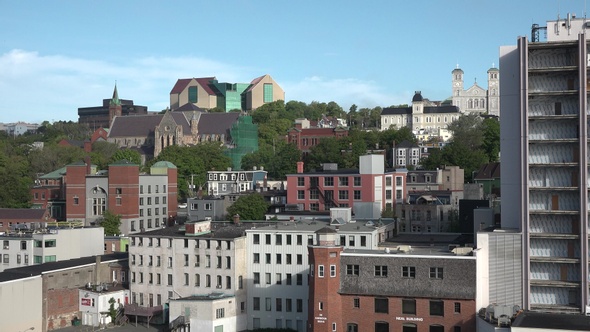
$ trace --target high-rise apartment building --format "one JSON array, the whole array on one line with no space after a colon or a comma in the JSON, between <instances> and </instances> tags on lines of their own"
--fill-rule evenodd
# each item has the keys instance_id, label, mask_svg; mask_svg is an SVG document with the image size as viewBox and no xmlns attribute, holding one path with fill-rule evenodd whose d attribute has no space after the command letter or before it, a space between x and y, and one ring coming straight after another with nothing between
<instances>
[{"instance_id":1,"label":"high-rise apartment building","mask_svg":"<svg viewBox=\"0 0 590 332\"><path fill-rule=\"evenodd\" d=\"M522 235L522 305L525 310L580 313L587 312L589 303L589 230L588 219L590 208L589 190L590 186L590 143L588 139L588 126L590 122L590 110L587 103L590 84L588 80L589 48L586 19L579 19L568 15L567 19L548 21L546 27L533 26L532 42L525 37L518 37L516 45L500 47L501 142L502 160L502 227L518 229ZM547 40L539 42L538 33L539 29L546 29Z\"/></svg>"}]
</instances>

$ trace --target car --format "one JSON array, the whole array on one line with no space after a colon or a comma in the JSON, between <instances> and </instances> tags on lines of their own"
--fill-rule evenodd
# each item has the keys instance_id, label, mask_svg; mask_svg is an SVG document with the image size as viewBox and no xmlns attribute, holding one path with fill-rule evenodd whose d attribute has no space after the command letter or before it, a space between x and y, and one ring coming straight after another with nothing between
<instances>
[{"instance_id":1,"label":"car","mask_svg":"<svg viewBox=\"0 0 590 332\"><path fill-rule=\"evenodd\" d=\"M187 203L179 203L178 206L178 208L182 209L186 209L187 207Z\"/></svg>"}]
</instances>

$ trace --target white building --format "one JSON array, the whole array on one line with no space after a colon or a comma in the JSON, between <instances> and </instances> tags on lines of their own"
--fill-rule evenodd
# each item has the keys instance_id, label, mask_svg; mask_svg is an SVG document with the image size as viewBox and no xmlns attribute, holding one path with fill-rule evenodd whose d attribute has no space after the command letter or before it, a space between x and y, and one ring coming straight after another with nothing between
<instances>
[{"instance_id":1,"label":"white building","mask_svg":"<svg viewBox=\"0 0 590 332\"><path fill-rule=\"evenodd\" d=\"M501 135L502 167L501 190L502 201L511 204L502 204L501 217L502 228L513 228L522 232L523 277L521 281L523 309L553 312L590 313L589 236L588 220L590 205L590 181L589 170L590 150L587 139L590 120L588 102L590 87L588 83L589 46L586 19L568 16L567 20L547 21L547 40L532 42L525 37L518 37L515 45L500 47L500 54L501 81L502 108Z\"/></svg>"},{"instance_id":2,"label":"white building","mask_svg":"<svg viewBox=\"0 0 590 332\"><path fill-rule=\"evenodd\" d=\"M473 113L486 114L500 116L500 94L499 85L500 81L499 76L500 70L494 67L490 68L487 72L487 80L488 88L487 90L479 86L476 80L472 86L466 89L464 87L464 71L458 67L452 71L452 86L453 92L452 99L452 105L457 106L462 113Z\"/></svg>"},{"instance_id":3,"label":"white building","mask_svg":"<svg viewBox=\"0 0 590 332\"><path fill-rule=\"evenodd\" d=\"M241 170L231 170L231 168L225 171L207 171L207 190L209 195L220 196L250 191L256 189L256 183L265 180L267 176L267 173L262 166L259 170L255 168L247 171ZM197 185L194 189L198 189Z\"/></svg>"},{"instance_id":4,"label":"white building","mask_svg":"<svg viewBox=\"0 0 590 332\"><path fill-rule=\"evenodd\" d=\"M338 244L346 248L363 249L377 249L380 242L393 235L393 224L385 225L376 222L346 222L342 223L334 222L330 226L326 223L307 220L302 222L279 222L275 225L250 229L246 231L247 260L248 270L247 274L248 304L248 329L267 328L289 328L299 331L306 331L306 325L308 313L309 274L308 255L308 245L318 245L319 235L325 232L333 232L338 233Z\"/></svg>"},{"instance_id":5,"label":"white building","mask_svg":"<svg viewBox=\"0 0 590 332\"><path fill-rule=\"evenodd\" d=\"M170 300L169 306L171 325L175 327L183 326L186 330L198 332L205 331L209 332L226 331L240 331L238 326L236 317L242 314L236 312L235 300L234 296L221 293L212 293L208 295L198 295L175 299Z\"/></svg>"},{"instance_id":6,"label":"white building","mask_svg":"<svg viewBox=\"0 0 590 332\"><path fill-rule=\"evenodd\" d=\"M71 228L48 230L33 234L17 233L0 236L0 241L2 241L2 247L0 247L0 272L6 269L50 262L66 260L89 256L100 255L104 253L104 229L101 227L93 227L91 228Z\"/></svg>"},{"instance_id":7,"label":"white building","mask_svg":"<svg viewBox=\"0 0 590 332\"><path fill-rule=\"evenodd\" d=\"M246 294L244 277L246 276L245 227L240 225L220 225L205 221L140 233L132 235L129 250L131 303L146 308L157 308L173 300L189 298L193 296L209 296L213 294L221 294L234 297L233 308L226 311L224 317L228 319L231 312L232 324L240 331L246 329ZM206 321L210 316L192 313L190 320ZM170 317L171 321L178 317ZM185 315L182 311L179 315ZM189 321L188 317L183 318Z\"/></svg>"},{"instance_id":8,"label":"white building","mask_svg":"<svg viewBox=\"0 0 590 332\"><path fill-rule=\"evenodd\" d=\"M119 284L118 289L108 289L108 286L102 285L98 285L99 289L95 288L79 289L79 310L81 314L81 321L82 325L100 327L98 326L105 327L113 321L108 313L111 306L110 300L114 299L113 309L118 310L123 307L125 303L129 301L129 290L125 289L122 289Z\"/></svg>"}]
</instances>

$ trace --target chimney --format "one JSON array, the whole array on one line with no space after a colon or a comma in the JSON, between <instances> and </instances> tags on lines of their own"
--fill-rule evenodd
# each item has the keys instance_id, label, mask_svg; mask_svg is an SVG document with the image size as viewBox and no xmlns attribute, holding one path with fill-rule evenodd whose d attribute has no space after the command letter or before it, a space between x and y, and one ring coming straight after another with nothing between
<instances>
[{"instance_id":1,"label":"chimney","mask_svg":"<svg viewBox=\"0 0 590 332\"><path fill-rule=\"evenodd\" d=\"M303 173L304 163L303 161L298 161L297 164L297 173L299 174Z\"/></svg>"},{"instance_id":2,"label":"chimney","mask_svg":"<svg viewBox=\"0 0 590 332\"><path fill-rule=\"evenodd\" d=\"M263 191L268 191L267 175L265 174L263 182Z\"/></svg>"},{"instance_id":3,"label":"chimney","mask_svg":"<svg viewBox=\"0 0 590 332\"><path fill-rule=\"evenodd\" d=\"M89 140L85 141L84 142L84 150L86 153L90 153L92 150L92 145L91 141L87 141Z\"/></svg>"},{"instance_id":4,"label":"chimney","mask_svg":"<svg viewBox=\"0 0 590 332\"><path fill-rule=\"evenodd\" d=\"M101 265L101 256L99 255L97 255L95 259L95 264L94 281L94 285L98 285L99 283L99 278L100 274L99 272Z\"/></svg>"},{"instance_id":5,"label":"chimney","mask_svg":"<svg viewBox=\"0 0 590 332\"><path fill-rule=\"evenodd\" d=\"M233 214L233 221L234 225L240 225L240 218L239 214L235 214L234 216Z\"/></svg>"}]
</instances>

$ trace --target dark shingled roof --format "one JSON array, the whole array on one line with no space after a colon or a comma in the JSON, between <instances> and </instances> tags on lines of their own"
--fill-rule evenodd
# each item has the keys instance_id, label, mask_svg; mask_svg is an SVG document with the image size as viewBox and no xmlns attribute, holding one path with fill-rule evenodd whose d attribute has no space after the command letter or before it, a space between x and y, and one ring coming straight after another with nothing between
<instances>
[{"instance_id":1,"label":"dark shingled roof","mask_svg":"<svg viewBox=\"0 0 590 332\"><path fill-rule=\"evenodd\" d=\"M492 162L487 164L480 166L482 167L478 170L477 174L474 179L479 180L487 180L491 179L500 178L500 163L498 162Z\"/></svg>"},{"instance_id":2,"label":"dark shingled roof","mask_svg":"<svg viewBox=\"0 0 590 332\"><path fill-rule=\"evenodd\" d=\"M16 209L0 208L0 220L5 219L11 219L34 220L40 220L44 217L46 210L44 209Z\"/></svg>"},{"instance_id":3,"label":"dark shingled roof","mask_svg":"<svg viewBox=\"0 0 590 332\"><path fill-rule=\"evenodd\" d=\"M578 314L558 314L534 312L522 312L517 316L512 324L512 327L533 328L537 328L545 330L571 330L590 331L590 316L586 316Z\"/></svg>"},{"instance_id":4,"label":"dark shingled roof","mask_svg":"<svg viewBox=\"0 0 590 332\"><path fill-rule=\"evenodd\" d=\"M115 117L111 126L109 134L109 137L149 137L154 135L154 130L161 122L163 115L161 114L157 114L153 115L126 116L118 117L120 116Z\"/></svg>"},{"instance_id":5,"label":"dark shingled roof","mask_svg":"<svg viewBox=\"0 0 590 332\"><path fill-rule=\"evenodd\" d=\"M229 130L232 126L237 120L241 113L233 112L228 113L202 113L198 125L198 130L199 134L219 134L224 133L229 137Z\"/></svg>"},{"instance_id":6,"label":"dark shingled roof","mask_svg":"<svg viewBox=\"0 0 590 332\"><path fill-rule=\"evenodd\" d=\"M183 132L186 135L191 135L191 130L189 121L185 115L185 113L179 112L170 112L176 124L182 126Z\"/></svg>"},{"instance_id":7,"label":"dark shingled roof","mask_svg":"<svg viewBox=\"0 0 590 332\"><path fill-rule=\"evenodd\" d=\"M405 140L395 146L397 148L415 148L419 147L417 143L414 143L407 140Z\"/></svg>"},{"instance_id":8,"label":"dark shingled roof","mask_svg":"<svg viewBox=\"0 0 590 332\"><path fill-rule=\"evenodd\" d=\"M20 279L40 275L44 273L67 268L73 268L84 265L92 264L96 262L96 256L89 256L80 258L40 264L8 269L0 273L0 282ZM116 260L128 260L128 254L126 251L121 253L117 253L101 255L101 262L106 262Z\"/></svg>"},{"instance_id":9,"label":"dark shingled roof","mask_svg":"<svg viewBox=\"0 0 590 332\"><path fill-rule=\"evenodd\" d=\"M175 112L185 112L190 111L205 112L205 110L197 106L192 103L187 103L176 109L172 111Z\"/></svg>"}]
</instances>

